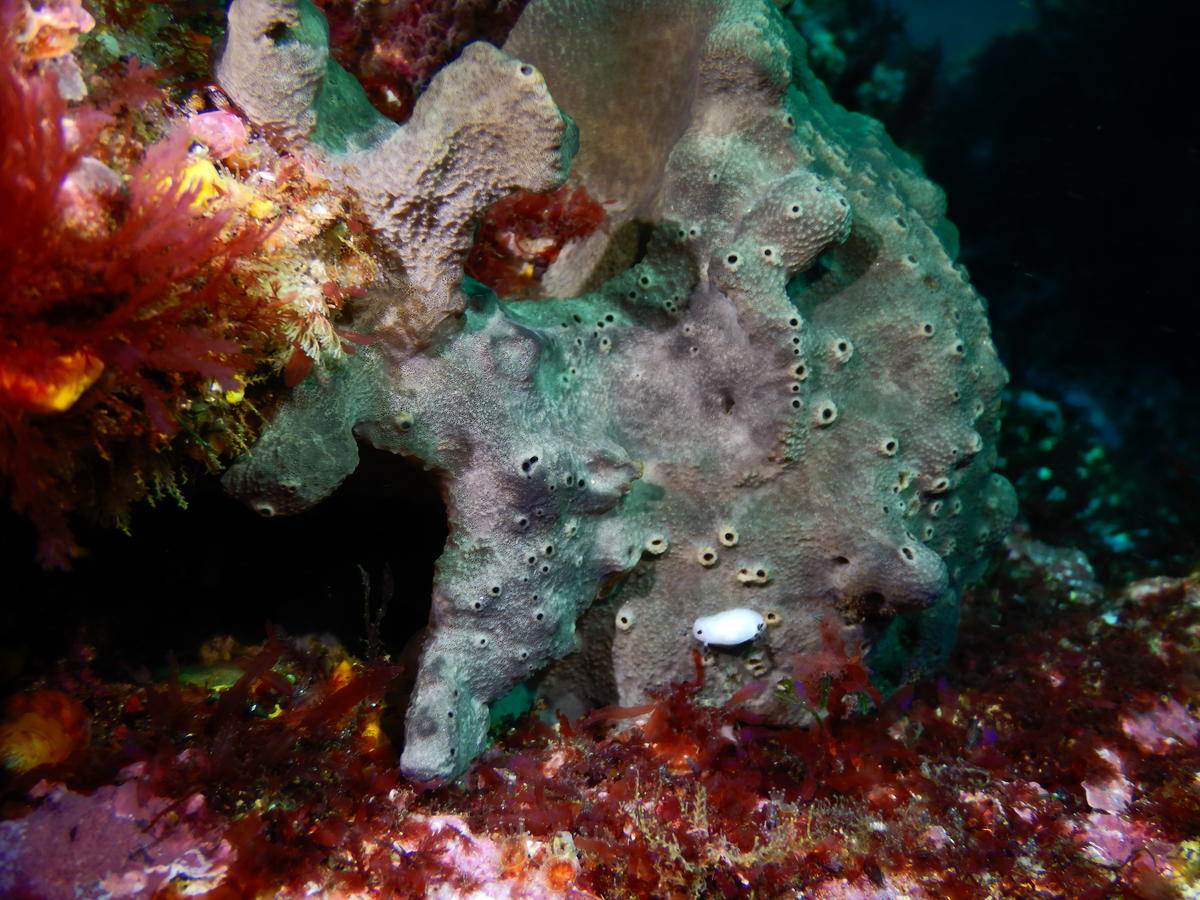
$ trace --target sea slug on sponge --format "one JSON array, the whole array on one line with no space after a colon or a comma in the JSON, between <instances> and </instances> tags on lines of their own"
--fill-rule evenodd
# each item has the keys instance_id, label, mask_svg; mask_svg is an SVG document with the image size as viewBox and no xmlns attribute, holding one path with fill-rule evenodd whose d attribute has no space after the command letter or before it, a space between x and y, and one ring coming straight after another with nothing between
<instances>
[{"instance_id":1,"label":"sea slug on sponge","mask_svg":"<svg viewBox=\"0 0 1200 900\"><path fill-rule=\"evenodd\" d=\"M726 610L707 616L696 618L692 631L693 636L706 645L733 646L743 644L754 638L765 629L765 618L757 611L745 608L735 608Z\"/></svg>"}]
</instances>

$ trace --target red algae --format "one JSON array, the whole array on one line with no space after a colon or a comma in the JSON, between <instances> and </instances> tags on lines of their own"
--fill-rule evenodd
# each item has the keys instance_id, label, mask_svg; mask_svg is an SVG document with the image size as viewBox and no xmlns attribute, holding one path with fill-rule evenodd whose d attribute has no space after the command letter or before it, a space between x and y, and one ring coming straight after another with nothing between
<instances>
[{"instance_id":1,"label":"red algae","mask_svg":"<svg viewBox=\"0 0 1200 900\"><path fill-rule=\"evenodd\" d=\"M36 9L5 0L0 5L0 211L0 479L15 510L29 517L39 533L38 560L47 568L66 568L78 551L69 518L80 509L106 525L126 526L132 502L147 497L180 496L178 484L244 450L258 433L256 406L271 404L271 381L295 354L312 365L337 364L358 337L338 332L332 321L348 298L358 296L377 273L362 237L351 233L349 199L330 196L302 159L278 156L230 111L207 108L212 92L181 95L168 71L140 63L134 56L104 65L89 62L97 46L80 39L109 25L103 18L132 12L118 3L96 10L100 23L68 0ZM177 48L170 62L182 64L190 51ZM307 273L310 265L320 266L321 283Z\"/></svg>"},{"instance_id":2,"label":"red algae","mask_svg":"<svg viewBox=\"0 0 1200 900\"><path fill-rule=\"evenodd\" d=\"M606 897L718 896L785 897L899 896L880 892L886 886L911 896L988 897L1180 897L1176 869L1184 866L1179 846L1200 829L1200 798L1192 775L1199 760L1196 720L1179 687L1194 680L1193 644L1200 621L1200 584L1170 580L1152 591L1135 585L1102 618L1090 607L1058 612L1053 629L1023 635L1022 648L967 645L960 657L970 668L987 659L993 666L986 680L955 670L962 683L923 684L897 694L874 713L858 713L841 701L838 684L861 688L856 657L843 657L841 668L819 679L811 661L803 664L806 692L827 681L821 725L807 729L774 729L745 722L733 709L694 708L685 685L662 697L633 724L602 728L624 712L596 714L570 735L539 731L509 737L514 748L488 754L446 802L475 809L467 819L480 828L518 822L536 836L561 828L574 834L588 885ZM1114 774L1112 755L1118 753L1128 799L1106 804L1090 786ZM1154 694L1139 693L1139 684L1157 684ZM821 664L837 663L831 649Z\"/></svg>"},{"instance_id":3,"label":"red algae","mask_svg":"<svg viewBox=\"0 0 1200 900\"><path fill-rule=\"evenodd\" d=\"M329 19L331 52L338 62L356 75L376 109L397 121L405 121L411 112L413 103L437 71L455 59L464 46L475 40L485 40L500 47L528 0L389 0L368 4L344 0L320 0L317 4Z\"/></svg>"},{"instance_id":4,"label":"red algae","mask_svg":"<svg viewBox=\"0 0 1200 900\"><path fill-rule=\"evenodd\" d=\"M92 677L87 659L43 689L69 694L90 719L85 752L46 770L60 791L82 792L135 780L141 795L172 810L203 801L204 814L187 821L212 854L213 897L292 896L313 886L361 897L421 896L435 884L459 897L476 888L503 897L518 884L537 897L944 897L965 900L1012 897L1171 898L1184 896L1200 825L1200 721L1189 704L1200 623L1200 578L1135 583L1113 601L1063 601L1014 616L994 593L979 590L969 601L961 648L944 678L874 699L858 651L840 646L829 628L825 650L797 666L790 694L815 715L809 728L771 728L734 704L714 708L696 703L697 681L674 686L641 707L601 709L579 721L530 719L508 733L456 784L430 790L400 782L394 749L381 729L384 691L398 669L385 662L365 663L279 635L241 652L240 676L221 690L175 675L162 684L113 684ZM21 799L31 782L12 774L7 793L7 812L41 824L47 788ZM1021 639L991 642L997 620ZM65 799L43 816L61 816L76 802Z\"/></svg>"},{"instance_id":5,"label":"red algae","mask_svg":"<svg viewBox=\"0 0 1200 900\"><path fill-rule=\"evenodd\" d=\"M542 194L520 191L499 201L489 209L482 222L465 267L466 273L491 288L503 299L526 299L537 297L542 276L557 259L565 246L590 235L603 223L606 214L604 206L591 198L585 187L566 185L553 192Z\"/></svg>"}]
</instances>

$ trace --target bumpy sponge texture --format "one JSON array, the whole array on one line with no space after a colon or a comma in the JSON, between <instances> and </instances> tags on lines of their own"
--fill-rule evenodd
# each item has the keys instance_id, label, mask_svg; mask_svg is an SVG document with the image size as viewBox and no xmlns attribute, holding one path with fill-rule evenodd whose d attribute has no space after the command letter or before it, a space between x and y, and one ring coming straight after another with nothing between
<instances>
[{"instance_id":1,"label":"bumpy sponge texture","mask_svg":"<svg viewBox=\"0 0 1200 900\"><path fill-rule=\"evenodd\" d=\"M703 646L706 698L722 701L748 681L786 678L792 658L822 647L821 623L833 617L850 634L894 646L890 632L901 621L912 652L894 665L896 678L935 664L952 639L958 596L1010 525L1016 505L1008 482L993 474L999 393L1006 376L991 344L983 304L953 260L954 240L938 191L872 121L837 108L805 69L797 41L771 4L754 0L532 0L504 50L520 64L484 51L470 65L529 65L538 75L517 107L536 136L526 145L507 114L478 124L457 179L432 176L442 163L420 163L416 175L390 176L380 155L367 162L333 159L366 188L393 179L371 204L403 267L402 287L374 314L380 338L326 383L304 387L228 480L236 494L283 512L323 495L354 463L345 453L322 469L309 450L315 431L346 448L348 432L428 465L443 481L452 533L439 564L431 620L411 704L402 767L422 780L458 774L485 744L488 706L517 683L537 676L548 702L569 710L605 702L637 703L654 687L693 676L691 622L733 608L761 614L766 629L746 644ZM562 298L507 303L457 290L470 207L518 180L553 185L567 144L547 104L551 95L581 127L574 169L593 194L612 200L610 222L546 273ZM438 127L413 130L412 158L437 161ZM766 690L751 704L777 720L794 720L799 712ZM536 147L538 165L511 175L512 146ZM455 95L442 95L425 115L454 119ZM313 488L292 485L303 457Z\"/></svg>"}]
</instances>

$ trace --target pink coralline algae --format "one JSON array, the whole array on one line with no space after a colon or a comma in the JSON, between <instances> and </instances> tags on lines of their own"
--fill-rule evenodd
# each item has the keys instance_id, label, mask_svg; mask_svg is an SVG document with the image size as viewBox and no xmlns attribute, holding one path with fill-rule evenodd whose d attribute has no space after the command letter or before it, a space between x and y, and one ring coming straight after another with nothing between
<instances>
[{"instance_id":1,"label":"pink coralline algae","mask_svg":"<svg viewBox=\"0 0 1200 900\"><path fill-rule=\"evenodd\" d=\"M79 34L91 31L95 25L95 20L77 0L46 0L34 6L23 0L17 19L16 42L24 56L31 61L55 59L65 55L76 47Z\"/></svg>"},{"instance_id":2,"label":"pink coralline algae","mask_svg":"<svg viewBox=\"0 0 1200 900\"><path fill-rule=\"evenodd\" d=\"M525 836L498 838L474 832L464 819L453 815L413 816L412 821L428 829L427 835L444 841L446 849L440 856L447 872L475 886L458 890L442 887L437 890L439 900L583 900L601 900L595 894L577 887L580 865L569 834L565 833L549 841L538 841ZM411 837L396 841L396 848L406 853L422 852L423 841Z\"/></svg>"},{"instance_id":3,"label":"pink coralline algae","mask_svg":"<svg viewBox=\"0 0 1200 900\"><path fill-rule=\"evenodd\" d=\"M205 144L215 156L223 159L229 157L246 145L249 138L245 123L241 118L230 112L218 110L198 114L187 119L188 131L194 139Z\"/></svg>"},{"instance_id":4,"label":"pink coralline algae","mask_svg":"<svg viewBox=\"0 0 1200 900\"><path fill-rule=\"evenodd\" d=\"M1128 806L1132 797L1133 785L1126 776L1124 763L1119 754L1109 748L1097 748L1097 755L1107 769L1082 783L1086 801L1091 808L1099 811L1116 814L1123 812Z\"/></svg>"},{"instance_id":5,"label":"pink coralline algae","mask_svg":"<svg viewBox=\"0 0 1200 900\"><path fill-rule=\"evenodd\" d=\"M1148 708L1142 711L1126 713L1122 717L1121 724L1123 732L1135 741L1144 752L1154 754L1165 754L1177 749L1200 746L1200 720L1184 705L1174 698L1150 697Z\"/></svg>"},{"instance_id":6,"label":"pink coralline algae","mask_svg":"<svg viewBox=\"0 0 1200 900\"><path fill-rule=\"evenodd\" d=\"M0 824L0 895L9 898L37 898L41 900L100 900L104 898L152 899L175 879L187 884L190 893L200 893L220 883L236 854L217 828L203 797L197 794L179 801L152 795L138 782L136 765L125 772L123 783L101 787L89 794L78 794L60 785L44 784L32 793L40 805L25 817Z\"/></svg>"}]
</instances>

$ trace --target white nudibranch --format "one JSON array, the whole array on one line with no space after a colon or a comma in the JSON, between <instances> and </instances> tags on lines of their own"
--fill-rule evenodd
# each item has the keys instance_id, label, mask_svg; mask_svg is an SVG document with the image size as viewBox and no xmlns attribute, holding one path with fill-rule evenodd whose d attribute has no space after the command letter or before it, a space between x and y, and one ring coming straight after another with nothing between
<instances>
[{"instance_id":1,"label":"white nudibranch","mask_svg":"<svg viewBox=\"0 0 1200 900\"><path fill-rule=\"evenodd\" d=\"M757 611L745 608L734 608L711 615L697 618L694 623L692 633L696 639L707 645L734 646L750 641L765 629L764 617Z\"/></svg>"}]
</instances>

